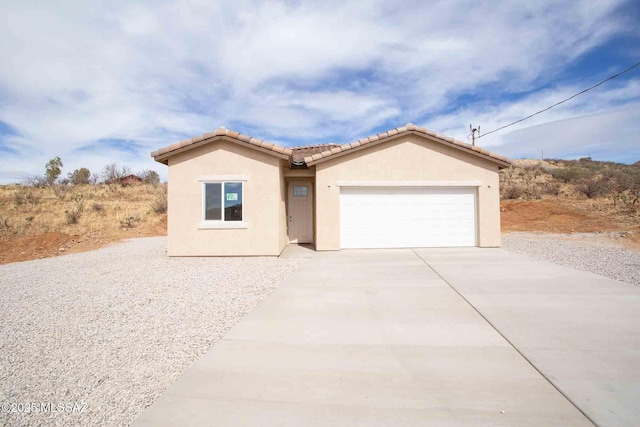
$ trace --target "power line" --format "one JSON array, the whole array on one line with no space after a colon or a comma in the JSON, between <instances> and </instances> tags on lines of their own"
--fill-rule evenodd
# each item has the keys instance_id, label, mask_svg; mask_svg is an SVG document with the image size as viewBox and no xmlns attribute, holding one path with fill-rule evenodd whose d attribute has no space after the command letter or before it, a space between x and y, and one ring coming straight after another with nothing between
<instances>
[{"instance_id":1,"label":"power line","mask_svg":"<svg viewBox=\"0 0 640 427\"><path fill-rule=\"evenodd\" d=\"M478 139L521 122L549 110L574 98L599 86L628 72L637 67L640 66L640 62L639 62L618 73L607 78L594 85L575 94L542 110L536 112L528 116L521 119L515 121L507 125L500 127L489 132L483 134L476 137Z\"/></svg>"}]
</instances>

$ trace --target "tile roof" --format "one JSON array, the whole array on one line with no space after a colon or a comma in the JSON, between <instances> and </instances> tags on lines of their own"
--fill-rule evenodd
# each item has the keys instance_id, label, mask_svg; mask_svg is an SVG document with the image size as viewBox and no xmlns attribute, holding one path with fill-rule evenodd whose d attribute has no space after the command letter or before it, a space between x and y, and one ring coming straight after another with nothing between
<instances>
[{"instance_id":1,"label":"tile roof","mask_svg":"<svg viewBox=\"0 0 640 427\"><path fill-rule=\"evenodd\" d=\"M409 123L407 125L393 129L346 144L342 144L337 148L328 149L324 151L305 157L304 162L308 165L312 165L342 153L361 148L369 144L373 145L396 137L401 134L410 133L425 135L431 139L441 143L455 147L463 150L467 150L471 153L494 161L505 166L509 166L511 160L506 157L455 139Z\"/></svg>"},{"instance_id":2,"label":"tile roof","mask_svg":"<svg viewBox=\"0 0 640 427\"><path fill-rule=\"evenodd\" d=\"M346 144L331 143L293 147L282 147L269 142L220 127L214 132L207 133L160 149L150 154L156 161L167 164L167 158L176 153L219 139L230 139L240 144L266 152L288 160L294 164L303 164L312 165L327 160L343 153L373 145L395 138L399 135L410 133L421 135L435 141L493 161L504 167L508 167L512 161L508 158L478 147L409 123L404 126L396 128Z\"/></svg>"},{"instance_id":3,"label":"tile roof","mask_svg":"<svg viewBox=\"0 0 640 427\"><path fill-rule=\"evenodd\" d=\"M156 161L167 164L167 158L174 154L196 146L199 146L217 139L230 139L240 144L261 150L285 159L289 159L293 153L292 149L279 146L266 141L233 131L229 130L224 127L220 127L216 131L203 134L160 149L152 152L151 155Z\"/></svg>"},{"instance_id":4,"label":"tile roof","mask_svg":"<svg viewBox=\"0 0 640 427\"><path fill-rule=\"evenodd\" d=\"M332 143L328 143L326 144L322 144L302 146L292 147L290 148L293 150L292 159L292 163L297 164L303 164L305 157L309 157L315 154L321 153L324 151L330 150L340 146L340 144Z\"/></svg>"}]
</instances>

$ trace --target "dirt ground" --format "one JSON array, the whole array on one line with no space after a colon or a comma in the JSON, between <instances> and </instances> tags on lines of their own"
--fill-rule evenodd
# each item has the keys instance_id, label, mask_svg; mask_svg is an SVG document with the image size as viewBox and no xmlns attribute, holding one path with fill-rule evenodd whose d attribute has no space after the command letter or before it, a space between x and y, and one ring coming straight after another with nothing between
<instances>
[{"instance_id":1,"label":"dirt ground","mask_svg":"<svg viewBox=\"0 0 640 427\"><path fill-rule=\"evenodd\" d=\"M94 250L122 240L138 237L146 237L166 235L166 217L159 221L140 228L112 230L91 232L84 235L71 235L60 232L49 232L41 235L27 236L0 236L0 264L46 258L66 254Z\"/></svg>"},{"instance_id":2,"label":"dirt ground","mask_svg":"<svg viewBox=\"0 0 640 427\"><path fill-rule=\"evenodd\" d=\"M613 207L610 201L582 199L571 199L559 197L550 197L539 200L507 200L501 202L501 228L503 232L513 232L517 231L555 233L599 233L618 232L625 245L640 250L640 217L637 211L631 211L625 212Z\"/></svg>"}]
</instances>

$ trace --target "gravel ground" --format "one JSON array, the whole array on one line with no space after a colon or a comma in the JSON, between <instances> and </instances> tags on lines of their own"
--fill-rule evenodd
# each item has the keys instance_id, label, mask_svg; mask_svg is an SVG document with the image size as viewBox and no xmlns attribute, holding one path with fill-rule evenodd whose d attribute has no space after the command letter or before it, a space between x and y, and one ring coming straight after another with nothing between
<instances>
[{"instance_id":1,"label":"gravel ground","mask_svg":"<svg viewBox=\"0 0 640 427\"><path fill-rule=\"evenodd\" d=\"M590 272L640 286L640 251L633 250L615 241L623 238L621 233L589 233L551 234L516 232L502 234L502 247L511 251L547 260L559 264Z\"/></svg>"},{"instance_id":2,"label":"gravel ground","mask_svg":"<svg viewBox=\"0 0 640 427\"><path fill-rule=\"evenodd\" d=\"M194 362L305 260L301 259L257 258L169 258L165 255L166 237L137 239L91 252L0 266L0 405L0 425L39 426L103 426L128 425ZM60 412L41 413L41 402L70 404ZM35 403L36 413L6 413L6 410L25 410L25 404ZM83 409L82 413L64 412Z\"/></svg>"}]
</instances>

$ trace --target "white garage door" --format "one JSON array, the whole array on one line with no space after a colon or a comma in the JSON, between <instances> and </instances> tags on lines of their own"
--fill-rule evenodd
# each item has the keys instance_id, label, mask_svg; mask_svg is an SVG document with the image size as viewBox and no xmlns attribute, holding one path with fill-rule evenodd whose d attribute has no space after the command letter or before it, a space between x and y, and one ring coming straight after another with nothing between
<instances>
[{"instance_id":1,"label":"white garage door","mask_svg":"<svg viewBox=\"0 0 640 427\"><path fill-rule=\"evenodd\" d=\"M341 187L340 206L340 232L342 248L390 248L413 247L455 247L476 245L476 228L475 187Z\"/></svg>"}]
</instances>

